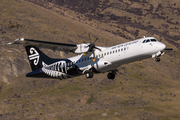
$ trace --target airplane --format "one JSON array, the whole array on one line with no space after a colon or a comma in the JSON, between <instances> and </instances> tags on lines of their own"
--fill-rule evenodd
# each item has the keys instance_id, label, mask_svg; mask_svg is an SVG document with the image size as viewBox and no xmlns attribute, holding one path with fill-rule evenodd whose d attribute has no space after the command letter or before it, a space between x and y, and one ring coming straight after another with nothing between
<instances>
[{"instance_id":1,"label":"airplane","mask_svg":"<svg viewBox=\"0 0 180 120\"><path fill-rule=\"evenodd\" d=\"M153 37L147 37L144 37L136 40L108 47L95 46L95 42L100 38L97 38L94 42L86 43L78 44L71 44L52 42L43 41L30 39L20 38L11 43L7 43L10 45L22 45L25 47L28 58L32 71L32 72L26 74L26 77L49 78L56 78L61 80L63 79L72 78L77 76L84 75L88 78L93 78L94 73L103 73L108 72L107 77L109 79L115 79L115 75L117 74L117 68L122 65L130 63L136 61L141 61L148 58L155 58L155 62L160 62L160 58L165 52L163 51L167 51L174 50L171 48L166 48L166 45L158 41ZM71 52L77 54L77 56L72 57L64 59L54 59L49 57L42 52L39 48L44 48L54 50L63 51L66 53Z\"/></svg>"}]
</instances>

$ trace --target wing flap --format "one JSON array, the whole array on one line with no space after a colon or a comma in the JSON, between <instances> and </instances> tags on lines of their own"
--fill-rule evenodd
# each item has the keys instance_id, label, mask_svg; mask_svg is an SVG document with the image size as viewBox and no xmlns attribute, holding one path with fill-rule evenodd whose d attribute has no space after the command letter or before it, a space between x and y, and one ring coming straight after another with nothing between
<instances>
[{"instance_id":1,"label":"wing flap","mask_svg":"<svg viewBox=\"0 0 180 120\"><path fill-rule=\"evenodd\" d=\"M21 39L16 39L14 42L10 43L7 44L21 44L25 46L30 45L38 47L43 48L51 49L55 51L55 50L67 52L73 52L77 49L77 45L75 44L58 43L56 42L50 42L37 40L29 39L19 38Z\"/></svg>"}]
</instances>

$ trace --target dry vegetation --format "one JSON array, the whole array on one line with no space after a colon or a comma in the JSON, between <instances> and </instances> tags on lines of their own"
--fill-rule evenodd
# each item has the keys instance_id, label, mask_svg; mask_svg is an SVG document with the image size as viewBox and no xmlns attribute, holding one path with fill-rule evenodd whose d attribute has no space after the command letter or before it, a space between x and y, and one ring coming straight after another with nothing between
<instances>
[{"instance_id":1,"label":"dry vegetation","mask_svg":"<svg viewBox=\"0 0 180 120\"><path fill-rule=\"evenodd\" d=\"M104 0L100 1L96 0L88 1L82 1L74 2L69 0L65 0L61 3L56 0L0 0L0 65L1 69L0 76L0 119L7 120L19 119L30 120L50 119L54 120L61 119L103 119L115 119L159 120L180 120L180 88L180 65L179 26L180 2L176 0L171 0L165 2L161 0ZM57 42L76 43L80 43L80 38L88 42L88 32L90 32L93 38L100 36L101 38L96 45L109 46L138 38L144 35L149 36L153 36L160 40L169 47L173 47L175 50L162 56L162 61L158 64L152 59L144 60L142 64L138 62L133 63L119 67L119 73L114 81L108 80L105 73L96 75L93 79L85 79L85 75L74 79L62 80L26 78L25 75L30 70L26 54L22 46L7 46L6 43L11 42L15 39L21 37ZM52 57L67 57L73 54L67 55L43 49L45 53Z\"/></svg>"}]
</instances>

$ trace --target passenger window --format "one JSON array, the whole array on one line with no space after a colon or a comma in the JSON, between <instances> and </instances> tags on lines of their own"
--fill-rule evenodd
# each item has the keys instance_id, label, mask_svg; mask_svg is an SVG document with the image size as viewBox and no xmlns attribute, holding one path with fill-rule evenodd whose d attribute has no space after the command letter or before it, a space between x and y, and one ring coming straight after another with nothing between
<instances>
[{"instance_id":1,"label":"passenger window","mask_svg":"<svg viewBox=\"0 0 180 120\"><path fill-rule=\"evenodd\" d=\"M123 49L126 50L126 48Z\"/></svg>"},{"instance_id":2,"label":"passenger window","mask_svg":"<svg viewBox=\"0 0 180 120\"><path fill-rule=\"evenodd\" d=\"M120 49L118 49L118 52L120 52Z\"/></svg>"},{"instance_id":3,"label":"passenger window","mask_svg":"<svg viewBox=\"0 0 180 120\"><path fill-rule=\"evenodd\" d=\"M104 53L104 56L106 56L106 53Z\"/></svg>"},{"instance_id":4,"label":"passenger window","mask_svg":"<svg viewBox=\"0 0 180 120\"><path fill-rule=\"evenodd\" d=\"M123 51L123 48L121 48L121 51Z\"/></svg>"},{"instance_id":5,"label":"passenger window","mask_svg":"<svg viewBox=\"0 0 180 120\"><path fill-rule=\"evenodd\" d=\"M109 52L107 52L107 55L109 55Z\"/></svg>"}]
</instances>

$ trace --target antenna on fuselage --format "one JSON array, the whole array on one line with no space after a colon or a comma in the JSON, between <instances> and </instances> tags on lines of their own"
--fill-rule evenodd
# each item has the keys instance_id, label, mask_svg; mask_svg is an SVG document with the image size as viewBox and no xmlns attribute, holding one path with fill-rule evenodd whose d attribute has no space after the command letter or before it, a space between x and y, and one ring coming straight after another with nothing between
<instances>
[{"instance_id":1,"label":"antenna on fuselage","mask_svg":"<svg viewBox=\"0 0 180 120\"><path fill-rule=\"evenodd\" d=\"M144 36L143 36L144 38L146 37Z\"/></svg>"}]
</instances>

